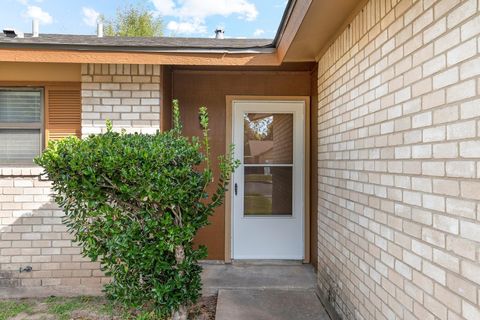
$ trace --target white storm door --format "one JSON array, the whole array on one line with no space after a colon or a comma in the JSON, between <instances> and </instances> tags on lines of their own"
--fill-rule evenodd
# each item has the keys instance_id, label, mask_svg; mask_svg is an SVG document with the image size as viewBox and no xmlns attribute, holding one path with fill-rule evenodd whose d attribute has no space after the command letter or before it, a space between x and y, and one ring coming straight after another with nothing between
<instances>
[{"instance_id":1,"label":"white storm door","mask_svg":"<svg viewBox=\"0 0 480 320\"><path fill-rule=\"evenodd\" d=\"M233 101L233 139L235 146L235 158L240 160L241 164L234 174L232 195L233 212L232 259L287 259L300 260L304 258L304 165L305 161L304 142L304 121L305 103L301 101Z\"/></svg>"}]
</instances>

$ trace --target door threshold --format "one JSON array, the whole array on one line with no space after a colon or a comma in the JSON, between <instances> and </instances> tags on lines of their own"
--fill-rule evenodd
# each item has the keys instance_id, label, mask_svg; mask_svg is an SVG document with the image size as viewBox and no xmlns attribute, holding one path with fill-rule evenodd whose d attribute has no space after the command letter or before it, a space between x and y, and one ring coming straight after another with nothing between
<instances>
[{"instance_id":1,"label":"door threshold","mask_svg":"<svg viewBox=\"0 0 480 320\"><path fill-rule=\"evenodd\" d=\"M199 260L199 263L205 265L222 265L226 263L224 260Z\"/></svg>"},{"instance_id":2,"label":"door threshold","mask_svg":"<svg viewBox=\"0 0 480 320\"><path fill-rule=\"evenodd\" d=\"M258 266L267 265L276 265L281 266L296 265L300 265L304 264L302 260L294 260L272 259L244 259L238 260L232 259L232 264L235 265L260 265Z\"/></svg>"}]
</instances>

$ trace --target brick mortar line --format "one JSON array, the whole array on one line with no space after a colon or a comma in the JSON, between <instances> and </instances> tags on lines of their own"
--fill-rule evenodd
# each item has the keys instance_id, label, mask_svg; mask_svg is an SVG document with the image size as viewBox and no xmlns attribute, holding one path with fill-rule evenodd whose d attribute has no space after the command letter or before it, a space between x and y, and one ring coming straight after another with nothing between
<instances>
[{"instance_id":1,"label":"brick mortar line","mask_svg":"<svg viewBox=\"0 0 480 320\"><path fill-rule=\"evenodd\" d=\"M479 223L478 217L474 219L462 216L454 215L445 211L440 211L433 209L425 208L424 206L420 206L413 204L407 203L403 201L388 199L390 198L378 196L375 192L372 194L349 189L340 186L336 186L325 182L319 182L319 186L324 185L338 189L341 191L344 191L361 195L365 195L369 197L374 197L384 201L388 201L394 204L399 204L413 208L420 209L426 211L433 211L432 214L440 214L448 217L452 217L458 220L463 219L473 223ZM467 202L477 202L477 200L466 200L460 196L453 196L443 195L445 207L446 207L446 199L452 199L461 200ZM423 191L419 191L410 189L404 189L410 192L417 193L424 195L436 195L436 193L428 193ZM395 212L390 212L380 209L380 210L392 215L398 217ZM322 188L323 189L318 189L328 194L334 196L334 195ZM412 222L425 226L425 224L412 220ZM395 187L390 188L398 191L403 189ZM473 240L467 239L470 241L476 242L480 244L480 242ZM453 233L445 233L453 235ZM376 187L379 184L375 184ZM402 193L402 199L403 197L403 191ZM379 186L386 187L381 185ZM438 231L445 232L440 230ZM423 203L423 196L422 201ZM348 199L345 200L349 201ZM477 207L478 205L474 206Z\"/></svg>"},{"instance_id":2,"label":"brick mortar line","mask_svg":"<svg viewBox=\"0 0 480 320\"><path fill-rule=\"evenodd\" d=\"M349 161L358 162L362 161L366 162L379 161L407 161L438 162L444 161L445 162L451 161L466 162L475 162L480 160L480 157L462 157L459 152L456 157L420 157L394 158L343 158L340 159L336 158L323 158L318 160L318 162L336 161L334 162L343 161ZM432 146L432 147L445 144L468 142L478 142L478 138L480 134L475 137L464 139L430 142L403 144L397 144L385 146L368 147L351 149L345 149L334 151L323 151L318 153L336 156L334 155L346 152L364 151L379 150L380 154L383 150L394 149L400 147L425 146ZM320 146L333 145L344 142L338 142L336 143L324 144ZM455 177L458 178L463 178L467 179L470 177ZM348 140L348 142L355 141L357 140Z\"/></svg>"},{"instance_id":3,"label":"brick mortar line","mask_svg":"<svg viewBox=\"0 0 480 320\"><path fill-rule=\"evenodd\" d=\"M427 29L435 25L436 23L444 18L446 19L449 14L463 5L465 3L459 2L457 5L451 8L442 15L436 18L434 13L433 21L415 33L413 33L413 24L421 15L427 11L423 8L423 13L419 15L408 24L402 24L402 28L391 35L388 34L388 29L399 17L395 16L392 22L378 33L373 39L369 39L362 48L359 47L353 55L350 54L349 59L345 59L345 56L351 51L360 43L363 37L356 42L349 45L350 49L340 56L335 58L329 57L324 59L330 60L339 61L343 59L347 60L347 61L337 67L326 79L328 79L334 75L337 71L347 64L348 60L353 59L362 52L364 55L365 48L377 38L382 32L387 31L387 40L356 64L358 65L367 59L375 51L381 48L385 43L394 38L403 30L412 24L412 35L400 45L403 45L414 38L416 34L422 33ZM475 14L458 24L454 27L450 29L446 28L445 31L438 35L426 44L433 43L433 39L437 39L440 37L457 28L461 29L462 26L476 18ZM381 21L401 2L399 2L375 24L367 31L366 31L364 36L368 36L369 32L382 22ZM338 63L334 63L322 73L318 73L318 78L322 77L326 72L330 72ZM408 12L415 4L412 3L400 16L404 17L406 12ZM423 45L407 55L408 56L425 47L427 45ZM320 66L321 61L326 54L326 52L318 62ZM434 12L435 5L432 4L431 8ZM334 42L327 51L331 49L336 42ZM391 52L397 49L396 47ZM442 54L447 52L445 50ZM430 10L430 6L429 8L426 10ZM423 41L423 35L422 37L422 43Z\"/></svg>"},{"instance_id":4,"label":"brick mortar line","mask_svg":"<svg viewBox=\"0 0 480 320\"><path fill-rule=\"evenodd\" d=\"M344 209L351 213L353 213L359 217L363 217L369 221L373 221L381 227L383 226L393 231L401 233L411 238L422 242L430 247L436 247L446 252L452 252L454 256L476 263L478 259L474 260L461 256L452 251L445 248L440 247L434 244L427 242L421 238L416 237L395 228L377 220L372 219L366 216L334 203L330 201L324 197L321 197L322 200L338 208ZM431 225L424 225L420 223L407 218L400 217L395 215L398 219L419 225L421 227L428 227L429 229L433 229L438 232L445 236L464 239L471 242L477 242L475 241L464 238L459 235L451 234L435 228ZM384 238L384 236L374 231L369 228L366 228L355 221L347 217L342 215L345 219L365 230L367 230ZM383 210L376 209L367 205L361 205L374 210L375 211L381 211ZM333 213L333 209L329 209L322 205L318 205L321 207ZM323 191L324 194L330 194L327 192ZM385 238L387 241L392 241L386 238ZM426 260L433 261L429 259L425 258ZM411 249L404 248L411 251Z\"/></svg>"},{"instance_id":5,"label":"brick mortar line","mask_svg":"<svg viewBox=\"0 0 480 320\"><path fill-rule=\"evenodd\" d=\"M478 100L478 96L475 96L462 99L447 103L446 100L447 89L466 82L478 79L478 76L471 76L455 83L436 89L408 99L398 104L394 103L390 106L382 107L378 110L372 113L368 112L355 118L351 118L347 121L342 121L342 123L346 123L368 117L386 111L388 112L389 109L397 106L401 106L402 112L402 116L391 118L369 125L371 126L409 117L410 117L441 108L462 104L471 101ZM426 108L421 107L419 111L403 114L403 107L406 103L414 101L418 99L422 100L430 95L444 90L445 103L434 107ZM357 110L363 107L368 107L372 102L379 101L384 97L390 96L406 88L410 88L415 84L419 83L423 80L434 77L428 76L408 85L407 86L374 99L374 100L367 102L326 119L323 119L317 123L318 128L329 121L333 120L352 113L352 111ZM325 108L328 108L330 104L335 104L335 101L340 100L340 96L338 98L320 106L321 102L319 100L318 115L317 119L323 117L321 116L332 112L332 110L341 108L349 103L343 103L326 112L321 113L320 111ZM386 84L393 79L367 91L367 93ZM480 53L471 58L474 60L480 58ZM349 98L349 101L353 101L364 95L353 98ZM455 121L466 120L461 118L461 112L459 109L460 117ZM449 69L442 69L441 73ZM331 125L327 128L334 127L336 125ZM350 129L353 130L364 127ZM326 95L324 99L329 98Z\"/></svg>"},{"instance_id":6,"label":"brick mortar line","mask_svg":"<svg viewBox=\"0 0 480 320\"><path fill-rule=\"evenodd\" d=\"M440 249L445 252L450 253L458 258L458 254L457 254L446 248L443 248L431 243L427 242L421 238L416 237L383 223L376 220L371 219L365 216L358 213L355 213L356 215L364 218L377 224L381 227L385 227L395 232L401 233L409 238L413 239L429 247ZM415 252L411 249L409 249L395 243L395 241L387 238L383 235L361 225L354 220L353 220L343 215L342 216L345 220L349 221L363 230L367 230L373 234L379 236L383 239L396 245L400 246L404 250L412 252L413 254L434 264L438 264L433 261L433 255L431 259L427 258ZM462 238L457 235L449 234L445 234L443 231L439 230L437 231L445 235L449 235L456 238ZM478 262L462 256L462 259L465 259L467 262L476 263ZM327 210L325 211L333 212L333 209L328 209L324 206L320 205L321 208ZM343 209L348 210L350 213L355 212L345 208L338 205L335 205L335 207L339 207ZM440 268L448 270L452 273L456 273L455 272L440 265ZM321 199L328 203L332 204L332 202L324 198ZM418 222L413 222L408 219L403 219L406 221L418 224ZM417 270L412 266L402 261L401 262L406 264L410 266L410 268ZM360 237L363 237L356 232L352 232ZM337 221L335 224L341 226ZM330 218L328 218L332 221L336 221ZM472 284L475 282L469 280ZM384 251L384 250L378 247L380 250ZM463 277L460 273L459 277ZM367 239L365 241L370 243ZM400 259L394 258L398 261ZM432 226L430 229L434 229ZM388 254L391 255L391 254L385 251ZM469 240L473 242L475 241Z\"/></svg>"},{"instance_id":7,"label":"brick mortar line","mask_svg":"<svg viewBox=\"0 0 480 320\"><path fill-rule=\"evenodd\" d=\"M379 152L390 149L395 149L401 147L426 146L431 145L432 147L444 144L460 143L467 142L477 142L479 134L476 134L476 136L467 138L451 140L441 140L425 142L416 142L400 144L394 144L381 146L361 147L359 146L352 149L331 150L323 151L319 151L319 154L331 154L335 155L347 152L349 153L359 151L359 152L373 150L379 150ZM462 157L459 152L456 157L440 157L436 158L432 156L430 157L414 157L410 156L406 158L352 158L346 159L328 158L319 159L319 161L331 161L335 160L350 161L389 161L416 160L425 161L423 160L433 159L430 161L451 161L456 159L460 161L462 160L467 161L475 161L480 159L480 157ZM337 142L331 142L319 144L319 147L337 145L342 143L357 142L367 142L364 140L367 140L385 136L389 137L390 134L386 135L377 135L369 137L349 140L344 140ZM418 131L416 130L410 130L406 132ZM401 131L397 133L406 133Z\"/></svg>"},{"instance_id":8,"label":"brick mortar line","mask_svg":"<svg viewBox=\"0 0 480 320\"><path fill-rule=\"evenodd\" d=\"M478 176L472 177L460 177L450 176L446 174L441 176L437 175L432 175L424 173L404 173L388 171L388 162L402 162L402 167L404 162L410 163L414 162L431 163L441 163L445 165L448 162L472 162L477 165L479 158L468 158L472 160L460 158L453 158L446 160L442 159L426 158L434 160L414 159L392 159L360 160L331 159L329 160L318 160L318 165L317 169L340 171L344 171L362 173L370 174L387 175L416 178L421 178L442 180L464 182L471 182L471 180L478 180ZM356 163L361 162L387 162L387 171L377 170L374 171L366 169L346 168L330 167L322 166L323 162L333 162L338 164L338 162L347 162L347 165L352 162ZM360 180L355 180L351 178L339 178L324 174L320 175L323 176L355 182L372 184L374 183ZM393 186L386 184L375 184L387 187L394 187L402 189L408 189L410 188L404 188ZM455 196L443 194L446 196L455 197ZM415 191L416 189L409 189ZM475 167L473 171L476 171ZM429 193L434 193L433 191Z\"/></svg>"},{"instance_id":9,"label":"brick mortar line","mask_svg":"<svg viewBox=\"0 0 480 320\"><path fill-rule=\"evenodd\" d=\"M459 108L461 104L473 101L478 100L478 96L469 97L451 102L446 102L437 106L426 108L421 108L419 111L403 114L403 107L406 103L414 101L418 99L422 100L429 95L443 91L445 91L444 98L446 98L447 87L442 87L442 88L422 94L422 95L409 99L400 103L385 107L382 108L372 113L368 113L342 122L343 123L355 122L357 120L365 119L368 117L373 117L378 113L386 112L388 115L388 110L394 107L401 106L402 111L402 115L397 117L388 118L379 122L375 122L367 126L355 127L349 130L336 133L338 134L347 132L361 128L368 128L372 126L379 125L393 121L409 118L413 118L414 116L440 109L457 105ZM338 127L334 124L328 125L327 129L321 129L322 125L336 119L342 118L342 116L351 114L355 110L365 107L368 107L371 102L378 101L382 99L376 99L361 105L318 122L317 127L318 125L319 130L326 130L332 127ZM347 104L335 106L334 109L321 113L320 111L325 108L329 107L330 104L334 104L334 101L333 101L318 108L319 112L318 118L321 118L322 116L332 112L332 110L341 108ZM457 83L448 86L451 87L477 79L477 77L472 77ZM461 107L458 111L460 118L451 123L460 122L463 120L470 120L474 118L461 118ZM424 127L419 127L417 128L406 129L406 130L426 128ZM433 124L425 127L435 126ZM451 122L446 122L442 124L450 123ZM394 95L394 93L386 95ZM480 54L476 58L480 57ZM420 82L424 79L418 81Z\"/></svg>"},{"instance_id":10,"label":"brick mortar line","mask_svg":"<svg viewBox=\"0 0 480 320\"><path fill-rule=\"evenodd\" d=\"M381 276L382 280L385 279L391 283L397 288L399 289L413 300L418 302L415 297L411 296L406 292L405 292L403 288L398 287L397 285L382 274L374 267L376 266L371 266L369 263L365 262L364 258L360 257L354 253L356 251L349 251L349 255L354 254L357 260L363 260L367 265ZM458 294L447 286L442 284L438 282L434 279L422 273L422 271L415 268L402 261L401 261L391 254L378 247L380 251L384 252L390 256L392 256L394 260L398 260L403 263L407 265L412 269L416 271L429 279L435 283L441 286L446 290L455 295L458 296ZM388 270L392 270L403 278L403 282L407 281L413 285L421 290L424 295L426 294L436 301L440 301L435 297L431 295L427 292L418 287L413 281L405 277L394 269L387 265L379 259L373 257L375 261L379 262L386 266ZM362 276L366 276L370 279L370 275L366 273L357 265L353 264L357 270L349 270L352 274L358 271L362 272ZM477 284L471 282L468 278L464 278L463 276L459 275L458 277L474 286L477 286ZM331 250L327 249L327 252L323 251L325 258L328 254L331 256L336 256ZM344 274L344 272L340 272L339 275L344 275L346 279L350 282L352 282L349 277ZM349 239L346 239L355 247L359 247L355 243ZM445 271L443 267L439 267L434 261L430 262L437 267ZM337 253L342 253L336 247L332 245L332 249L333 247ZM384 290L398 302L396 297L392 295L385 289ZM471 300L465 297L460 295L462 300L463 299L467 300L471 302ZM336 265L332 263L328 263L330 267L336 267ZM381 286L383 289L383 286L374 280L372 280L375 284ZM450 270L446 273L456 273ZM344 290L349 287L348 285L344 286ZM348 257L344 257L349 261L352 261ZM370 292L374 291L367 286ZM387 304L387 302L380 298L379 299L383 301ZM425 259L429 262L431 260ZM327 229L322 231L328 231ZM344 266L343 262L341 265ZM358 289L355 285L354 287ZM416 253L413 254L417 255ZM422 256L419 257L423 258ZM326 260L329 262L331 261ZM423 268L423 261L422 266ZM326 246L321 246L324 247ZM363 251L365 250L360 250Z\"/></svg>"},{"instance_id":11,"label":"brick mortar line","mask_svg":"<svg viewBox=\"0 0 480 320\"><path fill-rule=\"evenodd\" d=\"M383 69L375 70L374 74L368 78L364 78L362 82L354 86L352 90L356 88L360 87L368 82L373 78L380 75L385 71L391 68L395 69L394 66L408 57L412 57L412 67L405 71L399 74L395 74L393 78L388 80L387 82L383 82L379 85L369 89L369 91L378 88L392 80L404 75L406 73L417 67L422 67L422 79L409 83L408 86L416 84L425 79L433 77L440 74L449 69L461 66L463 64L469 62L478 58L478 54L456 63L448 67L446 60L446 68L435 72L427 76L423 76L423 68L424 64L431 60L444 55L446 57L448 52L456 48L464 43L462 41L456 45L441 52L422 62L423 64L413 65L413 55L432 44L435 42L431 41L404 56L392 65L387 63ZM352 81L355 82L355 78L363 72L371 67L375 67L384 59L388 59L388 55L394 51L404 46L404 43L400 46L395 48L385 56L368 67L364 70L359 70L357 74L352 78L351 75L351 71L339 75L337 80L329 82L329 79L322 79L320 75L317 82L319 87L324 87L324 90L318 92L318 96L324 96L326 97L334 93L331 93L324 94L324 92L338 81L345 85ZM476 18L475 14L461 24L454 27L460 29L463 25ZM371 54L361 61L354 64L358 66L370 57ZM333 102L345 96L350 92L346 92L342 95L337 97ZM390 92L387 95L395 93L405 88L404 86L400 89ZM468 41L478 37L478 35L468 37ZM349 75L348 79L344 80L343 79L345 75ZM346 64L355 57L353 57L344 63ZM320 104L323 99L319 99L319 104ZM476 43L477 49L478 53L478 45ZM448 86L440 88L442 89L448 87ZM470 79L471 78L466 78L462 80ZM476 78L474 75L472 78Z\"/></svg>"},{"instance_id":12,"label":"brick mortar line","mask_svg":"<svg viewBox=\"0 0 480 320\"><path fill-rule=\"evenodd\" d=\"M411 249L409 249L395 243L395 241L384 237L384 236L362 226L346 216L342 215L345 220L349 221L359 227L363 230L368 230L373 234L377 235L386 241L394 244L400 246L402 250L406 250L419 257L423 260L425 260L434 265L438 268L442 270L446 273L454 274L458 277L461 278L472 285L477 286L479 285L461 274L462 267L460 262L459 265L459 273L440 265L432 259L429 259L415 252ZM397 230L389 226L377 221L373 220L380 225L401 233L407 237L415 240L429 247L436 248L448 253L452 253L455 257L460 259L458 255L451 251L445 248L439 247L434 244L426 242L422 238L418 238ZM373 245L390 256L399 261L409 266L413 270L415 270L433 281L438 284L448 288L434 279L424 274L422 270L419 270L400 259L391 254L375 244L375 242L371 242L367 239L360 235L356 232L352 232L356 235L362 238L367 242ZM348 228L341 228L342 225L327 215L322 215L331 221L342 229L348 230ZM350 239L344 238L347 240L355 247L360 247ZM467 261L473 261L473 263L477 263L477 262L462 256L461 258ZM333 213L335 212L322 206L320 207L328 211ZM333 203L324 198L322 200L328 203ZM398 273L395 269L391 268L387 265L388 269L391 269ZM344 208L340 206L341 207L340 208L348 210L351 214L352 211L348 209ZM380 260L376 258L374 258L383 264L386 264ZM349 255L353 253L356 251L349 251ZM324 225L331 227L331 223ZM325 232L332 230L324 230L324 228L321 228ZM376 267L369 265L375 270L376 270ZM408 279L404 277L406 280L413 281ZM355 214L360 216L360 214L356 213ZM423 261L422 263L422 269L423 267ZM361 251L364 252L363 248ZM359 259L364 261L364 259ZM336 207L339 207L337 204ZM454 292L453 290L450 291Z\"/></svg>"}]
</instances>

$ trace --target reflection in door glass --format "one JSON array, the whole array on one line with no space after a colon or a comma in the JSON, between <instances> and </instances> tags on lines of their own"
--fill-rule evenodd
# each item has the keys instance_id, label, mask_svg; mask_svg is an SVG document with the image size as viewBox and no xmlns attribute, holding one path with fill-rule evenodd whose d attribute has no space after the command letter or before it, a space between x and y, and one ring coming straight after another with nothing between
<instances>
[{"instance_id":1,"label":"reflection in door glass","mask_svg":"<svg viewBox=\"0 0 480 320\"><path fill-rule=\"evenodd\" d=\"M275 216L292 216L292 167L270 167L260 166L258 167L245 167L244 176L245 185L244 204L244 212L245 216L264 216L268 215Z\"/></svg>"},{"instance_id":2,"label":"reflection in door glass","mask_svg":"<svg viewBox=\"0 0 480 320\"><path fill-rule=\"evenodd\" d=\"M293 114L259 113L246 113L244 116L244 164L293 164Z\"/></svg>"}]
</instances>

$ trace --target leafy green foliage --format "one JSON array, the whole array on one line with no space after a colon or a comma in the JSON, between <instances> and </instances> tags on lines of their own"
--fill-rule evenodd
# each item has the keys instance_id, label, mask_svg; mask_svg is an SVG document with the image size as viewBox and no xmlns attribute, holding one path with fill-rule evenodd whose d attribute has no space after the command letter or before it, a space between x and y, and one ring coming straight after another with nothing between
<instances>
[{"instance_id":1,"label":"leafy green foliage","mask_svg":"<svg viewBox=\"0 0 480 320\"><path fill-rule=\"evenodd\" d=\"M122 9L118 9L114 19L110 20L102 18L105 22L105 35L110 36L137 37L148 37L161 36L163 27L162 20L144 7L140 6L135 7L131 6L128 6Z\"/></svg>"},{"instance_id":2,"label":"leafy green foliage","mask_svg":"<svg viewBox=\"0 0 480 320\"><path fill-rule=\"evenodd\" d=\"M195 137L190 139L181 135L178 102L174 101L174 128L168 132L151 135L118 133L112 131L111 124L107 123L108 133L90 136L83 140L71 137L50 144L47 149L35 162L44 167L56 193L55 200L66 212L65 223L83 249L83 254L95 261L99 260L105 273L112 277L112 282L104 287L108 296L128 306L151 310L160 317L166 316L195 302L199 297L201 285L199 260L206 257L206 247L195 248L192 242L198 230L208 224L208 218L223 201L230 175L239 163L232 159L233 147L227 155L219 158L220 174L215 192L209 196L206 190L214 179L209 160L208 116L206 108L201 108L200 121L204 131L202 139Z\"/></svg>"}]
</instances>

